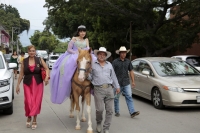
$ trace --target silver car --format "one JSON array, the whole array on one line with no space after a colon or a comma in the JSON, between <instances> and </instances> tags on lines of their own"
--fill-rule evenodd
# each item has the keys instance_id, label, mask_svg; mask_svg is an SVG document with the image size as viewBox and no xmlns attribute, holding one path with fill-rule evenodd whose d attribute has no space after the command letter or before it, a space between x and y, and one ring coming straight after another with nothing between
<instances>
[{"instance_id":1,"label":"silver car","mask_svg":"<svg viewBox=\"0 0 200 133\"><path fill-rule=\"evenodd\" d=\"M151 100L155 108L161 109L162 108L166 106L200 106L200 72L192 66L189 64L185 62L178 59L169 58L163 57L148 57L146 58L139 58L132 61L133 69L134 67L135 84L135 88L132 88L133 95L134 94L140 96L147 99Z\"/></svg>"}]
</instances>

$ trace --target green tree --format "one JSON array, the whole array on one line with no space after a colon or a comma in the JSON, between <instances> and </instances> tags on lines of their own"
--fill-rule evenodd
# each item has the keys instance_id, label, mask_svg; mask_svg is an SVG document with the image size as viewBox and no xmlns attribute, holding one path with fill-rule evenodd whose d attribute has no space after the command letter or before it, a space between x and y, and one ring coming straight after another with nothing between
<instances>
[{"instance_id":1,"label":"green tree","mask_svg":"<svg viewBox=\"0 0 200 133\"><path fill-rule=\"evenodd\" d=\"M21 50L21 51L25 51L23 52L28 53L28 46L24 46L26 47L22 47Z\"/></svg>"},{"instance_id":2,"label":"green tree","mask_svg":"<svg viewBox=\"0 0 200 133\"><path fill-rule=\"evenodd\" d=\"M52 32L45 31L41 32L38 30L36 30L33 35L29 38L32 44L36 46L37 49L45 50L48 49L49 51L53 51L59 43L59 41L56 36L51 33Z\"/></svg>"},{"instance_id":3,"label":"green tree","mask_svg":"<svg viewBox=\"0 0 200 133\"><path fill-rule=\"evenodd\" d=\"M87 26L88 34L91 46L95 47L104 46L114 53L115 49L118 49L122 45L129 47L130 29L130 22L132 22L132 33L131 37L133 41L131 45L133 49L134 54L141 56L154 56L167 55L171 52L176 51L178 47L184 50L192 45L192 43L198 41L198 34L200 30L199 20L200 18L200 4L199 0L170 0L159 0L140 0L136 1L124 0L69 0L68 2L61 0L46 0L45 8L47 6L49 15L44 23L46 26L46 30L51 30L61 38L70 37L73 35L74 29L76 29L78 25L83 24ZM171 10L171 14L175 14L175 17L170 19L166 18L168 11L177 6L176 10ZM185 19L188 15L189 19Z\"/></svg>"},{"instance_id":4,"label":"green tree","mask_svg":"<svg viewBox=\"0 0 200 133\"><path fill-rule=\"evenodd\" d=\"M54 50L53 52L56 53L62 53L66 52L68 46L68 42L60 42Z\"/></svg>"},{"instance_id":5,"label":"green tree","mask_svg":"<svg viewBox=\"0 0 200 133\"><path fill-rule=\"evenodd\" d=\"M30 21L25 19L23 19L21 18L19 13L17 9L16 8L11 6L12 5L1 4L0 7L0 13L1 15L0 19L0 23L3 24L7 31L9 31L9 34L12 35L12 27L18 27L19 29L20 30L16 32L19 34L26 30L27 30L27 33L30 27ZM17 37L17 35L15 32L13 37L15 41Z\"/></svg>"},{"instance_id":6,"label":"green tree","mask_svg":"<svg viewBox=\"0 0 200 133\"><path fill-rule=\"evenodd\" d=\"M32 44L36 46L37 47L39 47L40 43L39 45L39 39L41 35L42 37L42 34L39 30L35 30L33 35L29 38L31 43Z\"/></svg>"}]
</instances>

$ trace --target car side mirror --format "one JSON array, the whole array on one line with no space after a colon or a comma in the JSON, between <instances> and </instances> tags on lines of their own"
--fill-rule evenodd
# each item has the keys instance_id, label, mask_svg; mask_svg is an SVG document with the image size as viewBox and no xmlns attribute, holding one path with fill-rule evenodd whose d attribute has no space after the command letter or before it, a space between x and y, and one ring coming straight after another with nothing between
<instances>
[{"instance_id":1,"label":"car side mirror","mask_svg":"<svg viewBox=\"0 0 200 133\"><path fill-rule=\"evenodd\" d=\"M146 70L143 70L142 73L143 74L147 76L151 75L150 74L150 72Z\"/></svg>"},{"instance_id":2,"label":"car side mirror","mask_svg":"<svg viewBox=\"0 0 200 133\"><path fill-rule=\"evenodd\" d=\"M17 64L15 63L8 63L8 69L12 69L17 68Z\"/></svg>"}]
</instances>

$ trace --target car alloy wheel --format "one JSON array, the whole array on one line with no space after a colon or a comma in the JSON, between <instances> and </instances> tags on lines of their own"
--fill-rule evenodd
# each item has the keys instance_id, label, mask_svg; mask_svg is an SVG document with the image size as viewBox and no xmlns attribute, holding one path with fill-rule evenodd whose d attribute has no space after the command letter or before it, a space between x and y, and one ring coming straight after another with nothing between
<instances>
[{"instance_id":1,"label":"car alloy wheel","mask_svg":"<svg viewBox=\"0 0 200 133\"><path fill-rule=\"evenodd\" d=\"M164 108L163 102L162 101L162 97L160 92L158 88L154 88L152 91L152 96L151 94L153 104L155 108L160 109Z\"/></svg>"}]
</instances>

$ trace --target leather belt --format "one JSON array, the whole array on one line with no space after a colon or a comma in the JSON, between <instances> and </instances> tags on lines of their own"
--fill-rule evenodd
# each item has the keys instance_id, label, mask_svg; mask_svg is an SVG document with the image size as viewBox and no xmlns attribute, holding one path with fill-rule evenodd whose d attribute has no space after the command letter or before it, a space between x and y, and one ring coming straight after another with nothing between
<instances>
[{"instance_id":1,"label":"leather belt","mask_svg":"<svg viewBox=\"0 0 200 133\"><path fill-rule=\"evenodd\" d=\"M94 87L99 87L105 89L110 87L112 85L110 84L105 84L101 85L94 85Z\"/></svg>"}]
</instances>

